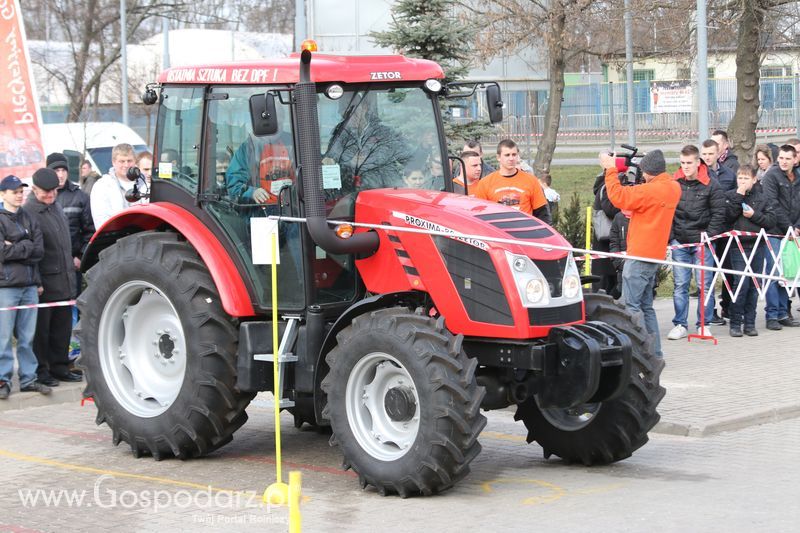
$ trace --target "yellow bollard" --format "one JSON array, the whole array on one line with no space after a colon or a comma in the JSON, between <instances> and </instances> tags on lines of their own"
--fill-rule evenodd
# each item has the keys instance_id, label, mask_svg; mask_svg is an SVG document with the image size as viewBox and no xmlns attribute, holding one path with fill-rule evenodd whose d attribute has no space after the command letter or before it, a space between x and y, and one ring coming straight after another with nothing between
<instances>
[{"instance_id":1,"label":"yellow bollard","mask_svg":"<svg viewBox=\"0 0 800 533\"><path fill-rule=\"evenodd\" d=\"M287 484L282 482L281 457L280 404L279 369L278 315L277 280L277 224L276 232L271 234L272 262L271 266L272 304L273 342L273 385L275 428L276 458L276 482L267 487L262 497L263 502L272 505L285 505L288 501L289 488Z\"/></svg>"},{"instance_id":2,"label":"yellow bollard","mask_svg":"<svg viewBox=\"0 0 800 533\"><path fill-rule=\"evenodd\" d=\"M591 248L592 217L592 207L587 205L586 212L586 228L585 245L585 249L590 250ZM584 268L584 275L591 275L591 257L588 253L585 255ZM587 288L591 285L587 283L583 286Z\"/></svg>"},{"instance_id":3,"label":"yellow bollard","mask_svg":"<svg viewBox=\"0 0 800 533\"><path fill-rule=\"evenodd\" d=\"M291 471L289 474L289 533L301 533L302 522L300 510L301 494L301 473L298 471Z\"/></svg>"}]
</instances>

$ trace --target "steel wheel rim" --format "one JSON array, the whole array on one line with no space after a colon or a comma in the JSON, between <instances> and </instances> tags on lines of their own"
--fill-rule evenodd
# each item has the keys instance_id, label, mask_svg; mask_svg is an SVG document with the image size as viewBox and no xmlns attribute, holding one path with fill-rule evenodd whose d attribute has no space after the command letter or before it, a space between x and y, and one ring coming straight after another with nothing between
<instances>
[{"instance_id":1,"label":"steel wheel rim","mask_svg":"<svg viewBox=\"0 0 800 533\"><path fill-rule=\"evenodd\" d=\"M125 283L115 290L105 304L98 329L98 348L101 367L108 388L122 407L134 415L147 418L158 416L167 410L178 396L184 380L186 368L186 341L180 318L171 301L155 286L147 282L138 280Z\"/></svg>"},{"instance_id":2,"label":"steel wheel rim","mask_svg":"<svg viewBox=\"0 0 800 533\"><path fill-rule=\"evenodd\" d=\"M354 436L362 448L373 458L384 461L398 460L410 450L419 433L420 407L419 396L413 380L407 370L396 358L381 352L374 352L366 355L357 362L351 371L346 386L346 410L349 426ZM398 387L410 390L415 404L413 415L409 421L394 421L387 411L384 403L389 390Z\"/></svg>"},{"instance_id":3,"label":"steel wheel rim","mask_svg":"<svg viewBox=\"0 0 800 533\"><path fill-rule=\"evenodd\" d=\"M542 415L549 423L559 429L566 431L577 431L589 425L601 410L602 402L596 403L589 403L570 408L539 408Z\"/></svg>"}]
</instances>

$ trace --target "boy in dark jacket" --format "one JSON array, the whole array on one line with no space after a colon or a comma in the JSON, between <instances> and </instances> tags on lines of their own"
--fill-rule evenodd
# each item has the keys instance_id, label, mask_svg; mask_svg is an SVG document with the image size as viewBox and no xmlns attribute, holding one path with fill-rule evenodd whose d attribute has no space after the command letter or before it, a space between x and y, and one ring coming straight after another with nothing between
<instances>
[{"instance_id":1,"label":"boy in dark jacket","mask_svg":"<svg viewBox=\"0 0 800 533\"><path fill-rule=\"evenodd\" d=\"M734 231L757 233L764 229L771 228L775 223L774 208L768 200L756 176L756 169L748 164L740 166L737 175L737 189L726 192L726 216ZM737 297L729 309L730 319L730 333L731 337L754 336L758 335L755 325L756 307L758 294L752 277L745 276L737 277L732 282L731 288L735 292L741 283ZM732 269L745 271L745 257L751 257L750 266L756 274L762 271L764 259L763 244L754 249L757 237L753 236L739 236L743 252L732 246L729 251Z\"/></svg>"},{"instance_id":2,"label":"boy in dark jacket","mask_svg":"<svg viewBox=\"0 0 800 533\"><path fill-rule=\"evenodd\" d=\"M74 268L68 220L61 207L56 201L58 178L54 170L47 168L36 170L33 176L33 190L26 201L25 208L37 221L41 229L44 246L44 255L39 265L42 291L39 298L43 302L57 302L75 298ZM67 306L39 308L33 347L39 362L38 374L40 382L54 387L60 381L76 382L82 380L82 376L70 371L68 353L72 327L71 308Z\"/></svg>"},{"instance_id":3,"label":"boy in dark jacket","mask_svg":"<svg viewBox=\"0 0 800 533\"><path fill-rule=\"evenodd\" d=\"M40 283L38 264L43 256L43 244L41 232L37 223L22 207L24 183L16 176L7 176L0 183L0 197L4 205L0 209L0 266L2 273L0 280L0 307L38 304L37 288ZM37 309L30 308L16 310L0 311L0 399L8 399L14 364L12 340L15 335L17 340L18 375L22 391L36 391L47 395L51 389L37 381L37 359L33 352L32 345L36 325Z\"/></svg>"}]
</instances>

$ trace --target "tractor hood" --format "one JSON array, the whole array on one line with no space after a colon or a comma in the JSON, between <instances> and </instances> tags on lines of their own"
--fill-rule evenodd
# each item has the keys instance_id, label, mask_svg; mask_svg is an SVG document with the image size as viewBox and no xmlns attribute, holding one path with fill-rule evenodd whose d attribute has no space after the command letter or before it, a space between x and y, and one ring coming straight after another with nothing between
<instances>
[{"instance_id":1,"label":"tractor hood","mask_svg":"<svg viewBox=\"0 0 800 533\"><path fill-rule=\"evenodd\" d=\"M498 238L525 241L569 247L569 243L550 226L534 217L502 204L451 193L413 189L381 189L360 192L357 199L356 210L356 222L363 222L448 232L455 232L473 236L472 245L480 247L501 248L520 255L526 255L534 259L554 260L565 257L569 252L507 243L483 241L480 237Z\"/></svg>"},{"instance_id":2,"label":"tractor hood","mask_svg":"<svg viewBox=\"0 0 800 533\"><path fill-rule=\"evenodd\" d=\"M379 230L380 244L375 254L357 261L357 267L368 290L373 293L394 293L416 291L427 293L439 313L447 318L447 327L452 332L471 336L527 339L545 336L551 326L577 323L583 320L582 297L578 267L568 251L550 248L546 245L569 247L569 243L549 226L534 217L504 205L446 192L410 189L377 189L360 192L356 200L356 222L413 229L417 231ZM489 240L494 238L532 242L546 246L542 248Z\"/></svg>"}]
</instances>

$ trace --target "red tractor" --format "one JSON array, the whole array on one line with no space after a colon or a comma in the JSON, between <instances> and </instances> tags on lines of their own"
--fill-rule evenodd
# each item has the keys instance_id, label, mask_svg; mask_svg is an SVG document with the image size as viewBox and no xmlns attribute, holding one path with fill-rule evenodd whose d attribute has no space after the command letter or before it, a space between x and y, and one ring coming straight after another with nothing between
<instances>
[{"instance_id":1,"label":"red tractor","mask_svg":"<svg viewBox=\"0 0 800 533\"><path fill-rule=\"evenodd\" d=\"M304 53L278 61L168 69L144 95L145 102L159 104L153 176L148 205L137 205L118 214L98 230L83 260L89 286L80 297L82 361L99 422L111 426L114 444L126 441L136 456L196 458L225 445L247 418L245 408L258 391L282 390L281 406L293 414L296 425L329 426L348 467L381 493L432 494L450 487L464 476L481 448L477 438L487 422L481 411L517 405L516 416L545 453L585 464L604 464L626 458L647 441L647 434L660 418L655 409L665 393L658 380L663 367L641 322L604 294L586 294L571 252L509 243L513 240L568 247L568 243L548 225L516 209L454 193L438 100L448 93L438 64L399 56L345 57ZM254 264L252 253L270 242L257 220L272 215L304 218L307 222L280 220L278 283L281 346L272 346L272 296L268 265ZM485 93L493 122L502 116L499 87L488 84ZM282 378L274 384L272 364L281 360ZM424 177L411 188L406 176L419 170Z\"/></svg>"}]
</instances>

